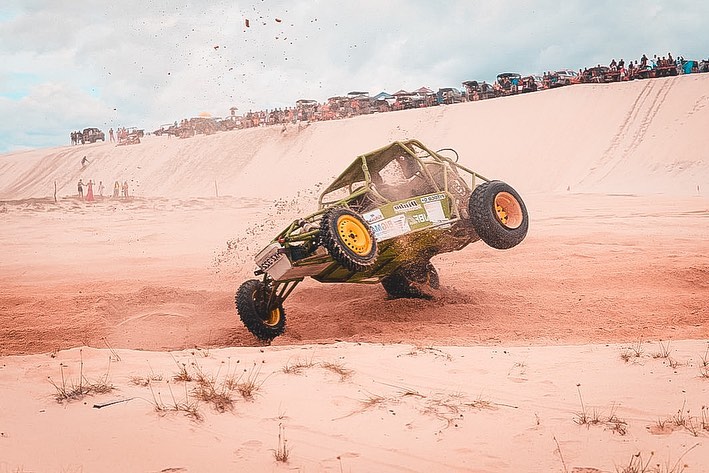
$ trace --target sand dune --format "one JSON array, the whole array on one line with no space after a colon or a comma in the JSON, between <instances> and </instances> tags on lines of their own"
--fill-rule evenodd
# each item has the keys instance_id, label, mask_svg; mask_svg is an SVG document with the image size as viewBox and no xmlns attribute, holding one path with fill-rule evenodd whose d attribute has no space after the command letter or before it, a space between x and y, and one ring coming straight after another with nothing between
<instances>
[{"instance_id":1,"label":"sand dune","mask_svg":"<svg viewBox=\"0 0 709 473\"><path fill-rule=\"evenodd\" d=\"M212 197L220 195L278 198L333 178L356 156L395 140L415 137L435 148L453 147L461 154L463 162L484 175L501 176L525 193L559 191L626 193L665 193L696 196L698 186L709 182L709 135L704 131L709 120L708 75L691 75L622 83L575 86L492 100L358 117L353 119L315 123L300 130L294 124L283 133L279 127L241 130L182 140L164 137L147 137L138 145L116 147L109 143L36 150L4 155L0 161L0 200L12 200L52 196L56 180L59 196L74 195L77 179L101 181L109 187L114 180L131 182L131 192L140 197ZM93 162L83 172L80 163L84 154Z\"/></svg>"},{"instance_id":2,"label":"sand dune","mask_svg":"<svg viewBox=\"0 0 709 473\"><path fill-rule=\"evenodd\" d=\"M616 472L641 462L649 471L709 471L709 347L709 155L709 74L612 84L574 86L521 96L298 126L251 129L185 139L147 136L140 145L119 147L104 143L27 151L0 157L0 472L72 472L328 471L337 472L453 471L484 472ZM318 190L356 156L396 140L415 137L434 148L455 147L463 163L487 177L506 180L522 193L530 213L530 231L524 243L502 252L478 242L460 251L433 258L443 285L431 301L390 300L381 286L325 285L306 279L285 303L289 328L268 347L259 342L241 325L234 308L234 290L254 271L253 256L285 223L313 210ZM83 202L75 197L77 180L129 181L132 198ZM61 396L75 389L114 389L69 400ZM284 463L273 455L285 446L290 456ZM85 154L92 161L83 171L79 162Z\"/></svg>"}]
</instances>

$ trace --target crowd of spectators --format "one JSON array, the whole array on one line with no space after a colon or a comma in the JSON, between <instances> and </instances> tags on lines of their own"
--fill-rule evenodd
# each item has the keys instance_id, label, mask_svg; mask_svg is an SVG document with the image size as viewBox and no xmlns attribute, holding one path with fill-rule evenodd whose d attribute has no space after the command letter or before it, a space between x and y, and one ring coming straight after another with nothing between
<instances>
[{"instance_id":1,"label":"crowd of spectators","mask_svg":"<svg viewBox=\"0 0 709 473\"><path fill-rule=\"evenodd\" d=\"M649 58L644 54L640 59L628 62L612 59L607 66L600 65L574 70L547 71L543 74L523 76L515 73L501 73L493 83L470 81L465 81L462 88L441 88L436 92L424 87L412 92L401 90L393 94L384 92L372 97L366 92L351 92L344 96L335 96L322 103L312 100L298 100L294 107L278 108L268 110L250 111L242 115L236 115L235 109L231 109L231 115L222 119L214 118L206 119L212 123L204 132L204 119L185 119L169 129L161 129L155 133L187 137L200 133L209 134L213 132L273 125L281 125L285 131L285 125L349 118L354 116L486 99L519 93L532 92L567 85L585 83L602 83L642 79L698 72L709 72L709 61L689 61L680 56L675 59L669 52L666 56Z\"/></svg>"}]
</instances>

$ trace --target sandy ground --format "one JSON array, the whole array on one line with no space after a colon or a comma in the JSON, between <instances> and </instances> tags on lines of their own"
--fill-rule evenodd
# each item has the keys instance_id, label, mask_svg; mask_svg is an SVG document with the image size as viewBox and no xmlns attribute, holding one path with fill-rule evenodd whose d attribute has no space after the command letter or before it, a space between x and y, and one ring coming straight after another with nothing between
<instances>
[{"instance_id":1,"label":"sandy ground","mask_svg":"<svg viewBox=\"0 0 709 473\"><path fill-rule=\"evenodd\" d=\"M202 349L163 353L120 350L73 349L56 353L4 359L0 371L3 406L0 471L333 471L412 471L490 472L507 471L612 471L629 465L638 452L644 462L690 465L687 471L704 471L708 462L706 420L707 379L698 374L708 343L701 341L675 341L669 344L670 358L654 358L663 352L659 343L648 341L638 344L589 344L553 347L489 346L446 346L352 343L261 348ZM115 390L64 404L55 402L56 393L49 380L68 390L78 383L83 361L84 382L97 387L108 381ZM207 385L216 393L199 402L199 387ZM287 463L278 462L273 455L284 447L289 454ZM120 399L126 402L96 408Z\"/></svg>"},{"instance_id":2,"label":"sandy ground","mask_svg":"<svg viewBox=\"0 0 709 473\"><path fill-rule=\"evenodd\" d=\"M532 221L530 233L524 244L508 251L493 250L479 241L460 252L434 257L443 286L434 301L388 300L381 285L325 285L306 280L285 303L289 329L273 345L327 343L339 340L370 342L409 342L414 327L418 344L550 344L708 338L709 262L707 199L700 197L569 195L531 195L526 198ZM272 208L259 201L247 203L225 198L177 202L161 200L104 201L90 206L75 202L6 205L2 238L2 296L0 302L6 322L0 328L1 354L26 354L54 351L83 345L151 350L177 350L196 347L254 346L257 342L239 321L234 308L234 293L240 283L254 276L251 256L275 233L267 222L257 229L249 222L279 220ZM229 249L227 241L236 242L237 249ZM249 233L260 233L249 242Z\"/></svg>"},{"instance_id":3,"label":"sandy ground","mask_svg":"<svg viewBox=\"0 0 709 473\"><path fill-rule=\"evenodd\" d=\"M105 144L19 153L0 158L0 472L167 471L327 471L616 472L637 462L660 471L709 471L709 198L709 160L701 127L709 123L705 78L684 78L552 91L522 97L313 125L299 131L250 130L184 140L150 138L128 149ZM521 129L518 134L531 153L499 151L500 135L482 134L473 147L484 175L507 180L522 193L530 213L529 236L516 248L498 252L480 242L434 259L443 286L431 301L389 300L381 286L301 284L285 304L289 327L268 347L256 341L238 321L233 292L254 270L252 257L288 221L312 210L319 183L327 181L354 156L332 157L354 135L381 140L357 153L383 145L403 129L449 138L465 134L483 110L494 118L541 104L582 109L592 103L601 116L565 123L562 130ZM130 181L136 197L82 202L70 194L78 176L111 182L119 174ZM85 170L75 166L86 151L98 158ZM178 164L196 155L202 164L191 163L190 180ZM280 183L274 196L264 195L264 181ZM58 203L46 189L57 181ZM569 154L582 141L592 148Z\"/></svg>"}]
</instances>

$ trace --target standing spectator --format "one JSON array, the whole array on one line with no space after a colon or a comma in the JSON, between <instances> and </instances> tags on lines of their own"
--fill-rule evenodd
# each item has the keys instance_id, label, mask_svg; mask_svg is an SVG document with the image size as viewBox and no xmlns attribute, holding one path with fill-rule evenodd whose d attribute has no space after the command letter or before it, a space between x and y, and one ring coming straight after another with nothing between
<instances>
[{"instance_id":1,"label":"standing spectator","mask_svg":"<svg viewBox=\"0 0 709 473\"><path fill-rule=\"evenodd\" d=\"M84 184L81 178L80 178L77 185L78 194L80 199L82 200L84 199L83 190Z\"/></svg>"},{"instance_id":2,"label":"standing spectator","mask_svg":"<svg viewBox=\"0 0 709 473\"><path fill-rule=\"evenodd\" d=\"M122 194L123 198L128 198L128 184L125 180L122 186Z\"/></svg>"},{"instance_id":3,"label":"standing spectator","mask_svg":"<svg viewBox=\"0 0 709 473\"><path fill-rule=\"evenodd\" d=\"M518 92L519 84L519 77L515 76L511 79L511 91L516 94Z\"/></svg>"},{"instance_id":4,"label":"standing spectator","mask_svg":"<svg viewBox=\"0 0 709 473\"><path fill-rule=\"evenodd\" d=\"M104 186L102 183L102 181L99 181L98 189L98 193L100 197L103 197L104 187Z\"/></svg>"},{"instance_id":5,"label":"standing spectator","mask_svg":"<svg viewBox=\"0 0 709 473\"><path fill-rule=\"evenodd\" d=\"M637 60L635 62L631 61L629 65L628 72L628 76L629 80L633 80L634 79L638 69Z\"/></svg>"},{"instance_id":6,"label":"standing spectator","mask_svg":"<svg viewBox=\"0 0 709 473\"><path fill-rule=\"evenodd\" d=\"M87 192L86 199L88 202L92 202L95 200L93 190L93 181L91 180L90 179L87 185Z\"/></svg>"},{"instance_id":7,"label":"standing spectator","mask_svg":"<svg viewBox=\"0 0 709 473\"><path fill-rule=\"evenodd\" d=\"M109 130L109 136L110 142L115 142L115 140L114 131L112 127Z\"/></svg>"},{"instance_id":8,"label":"standing spectator","mask_svg":"<svg viewBox=\"0 0 709 473\"><path fill-rule=\"evenodd\" d=\"M119 197L120 187L119 181L116 180L114 184L113 192L113 196L114 198L118 198Z\"/></svg>"}]
</instances>

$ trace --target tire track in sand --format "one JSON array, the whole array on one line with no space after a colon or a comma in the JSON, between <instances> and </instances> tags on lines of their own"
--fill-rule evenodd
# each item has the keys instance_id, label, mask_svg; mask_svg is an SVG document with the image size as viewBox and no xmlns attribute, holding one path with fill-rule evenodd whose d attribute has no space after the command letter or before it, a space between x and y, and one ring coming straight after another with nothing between
<instances>
[{"instance_id":1,"label":"tire track in sand","mask_svg":"<svg viewBox=\"0 0 709 473\"><path fill-rule=\"evenodd\" d=\"M598 169L603 167L611 161L614 155L616 150L621 144L629 132L647 98L651 93L654 87L653 81L648 81L636 97L619 128L611 140L610 144L603 153L598 165L591 167L591 174Z\"/></svg>"},{"instance_id":2,"label":"tire track in sand","mask_svg":"<svg viewBox=\"0 0 709 473\"><path fill-rule=\"evenodd\" d=\"M603 181L616 169L619 164L631 157L643 141L654 119L662 107L676 79L675 77L662 81L659 89L657 85L658 81L653 79L648 82L638 95L621 126L611 141L610 145L604 152L598 165L593 167L584 182L594 176L597 182Z\"/></svg>"}]
</instances>

